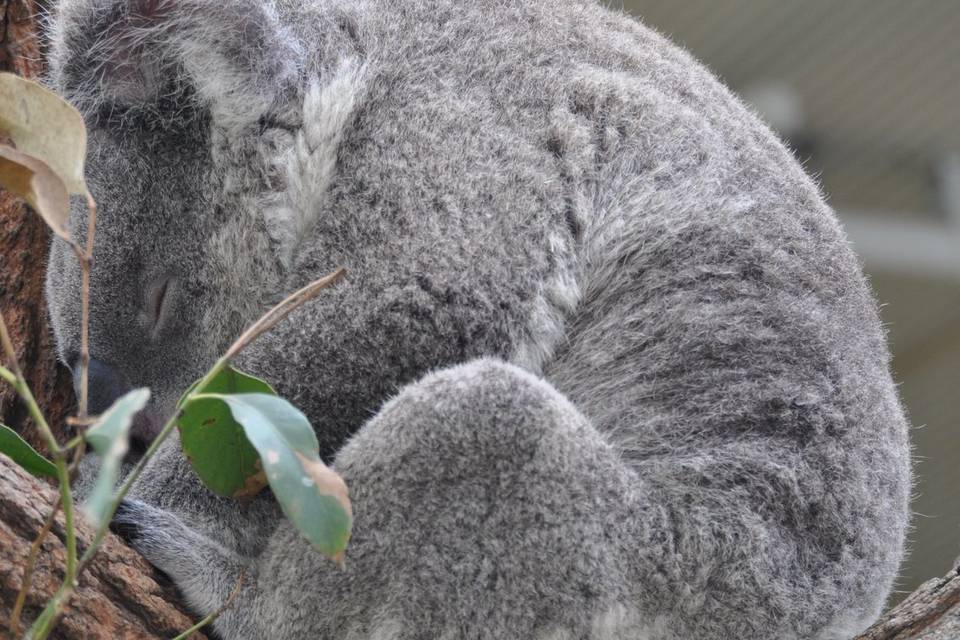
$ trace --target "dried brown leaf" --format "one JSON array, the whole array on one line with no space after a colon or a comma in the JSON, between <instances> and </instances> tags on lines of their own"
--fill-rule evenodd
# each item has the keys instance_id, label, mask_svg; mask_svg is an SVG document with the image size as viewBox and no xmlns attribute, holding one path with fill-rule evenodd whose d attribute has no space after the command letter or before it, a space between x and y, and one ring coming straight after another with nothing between
<instances>
[{"instance_id":1,"label":"dried brown leaf","mask_svg":"<svg viewBox=\"0 0 960 640\"><path fill-rule=\"evenodd\" d=\"M302 467L313 481L313 485L319 494L331 496L339 502L348 515L352 518L352 507L348 495L348 488L341 476L318 459L311 459L303 455L298 451L293 451Z\"/></svg>"},{"instance_id":2,"label":"dried brown leaf","mask_svg":"<svg viewBox=\"0 0 960 640\"><path fill-rule=\"evenodd\" d=\"M246 478L242 487L231 496L240 501L250 500L257 495L264 489L269 486L269 482L265 472L261 469L259 472ZM262 462L258 459L255 464L260 467Z\"/></svg>"},{"instance_id":3,"label":"dried brown leaf","mask_svg":"<svg viewBox=\"0 0 960 640\"><path fill-rule=\"evenodd\" d=\"M0 186L25 200L44 220L57 235L69 241L70 237L66 229L69 212L69 197L66 186L57 174L42 160L5 145L0 145Z\"/></svg>"},{"instance_id":4,"label":"dried brown leaf","mask_svg":"<svg viewBox=\"0 0 960 640\"><path fill-rule=\"evenodd\" d=\"M37 83L9 73L0 73L0 129L13 140L19 151L42 161L60 178L69 193L81 195L87 194L84 178L84 164L87 134L82 115L68 103L54 93Z\"/></svg>"}]
</instances>

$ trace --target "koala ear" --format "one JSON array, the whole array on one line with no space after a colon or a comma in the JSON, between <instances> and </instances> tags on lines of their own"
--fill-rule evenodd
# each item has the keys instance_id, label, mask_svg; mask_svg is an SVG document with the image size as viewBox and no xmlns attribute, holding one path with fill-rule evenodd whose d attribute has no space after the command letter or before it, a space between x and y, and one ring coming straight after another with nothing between
<instances>
[{"instance_id":1,"label":"koala ear","mask_svg":"<svg viewBox=\"0 0 960 640\"><path fill-rule=\"evenodd\" d=\"M269 0L237 0L230 2L214 0L62 0L52 23L51 82L85 112L94 113L103 108L140 108L163 115L165 110L183 111L186 96L211 112L215 120L227 126L255 121L297 86L302 56L299 42L281 25L274 3Z\"/></svg>"}]
</instances>

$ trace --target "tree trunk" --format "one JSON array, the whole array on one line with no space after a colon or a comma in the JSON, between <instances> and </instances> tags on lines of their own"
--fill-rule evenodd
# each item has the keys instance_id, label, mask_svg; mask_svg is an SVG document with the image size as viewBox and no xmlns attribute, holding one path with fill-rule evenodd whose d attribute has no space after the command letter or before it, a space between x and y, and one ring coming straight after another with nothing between
<instances>
[{"instance_id":1,"label":"tree trunk","mask_svg":"<svg viewBox=\"0 0 960 640\"><path fill-rule=\"evenodd\" d=\"M69 372L57 362L52 346L52 337L47 319L43 285L50 236L43 221L18 200L0 189L0 310L8 326L26 377L56 436L63 442L65 419L74 404ZM37 78L43 72L42 51L38 38L37 3L33 0L0 0L0 71L13 72L28 78ZM25 408L7 384L0 387L0 422L16 430L32 444L42 450L43 444L32 425Z\"/></svg>"},{"instance_id":2,"label":"tree trunk","mask_svg":"<svg viewBox=\"0 0 960 640\"><path fill-rule=\"evenodd\" d=\"M112 534L108 534L98 554L79 580L79 586L64 617L50 637L65 640L97 640L171 638L194 624L192 618L178 602L176 591L140 556ZM0 454L0 605L0 637L6 637L11 612L21 585L25 562L32 542L43 525L57 494L53 488L31 476ZM27 603L21 621L31 622L62 582L65 554L62 513L44 543L34 573ZM81 523L78 538L78 548L86 548L92 537L92 529ZM196 640L206 637L198 633L190 637Z\"/></svg>"}]
</instances>

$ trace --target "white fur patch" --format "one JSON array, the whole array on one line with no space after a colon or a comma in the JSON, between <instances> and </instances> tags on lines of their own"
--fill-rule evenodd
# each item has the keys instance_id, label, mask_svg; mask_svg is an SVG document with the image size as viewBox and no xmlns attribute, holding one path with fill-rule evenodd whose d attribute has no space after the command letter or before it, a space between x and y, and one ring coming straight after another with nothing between
<instances>
[{"instance_id":1,"label":"white fur patch","mask_svg":"<svg viewBox=\"0 0 960 640\"><path fill-rule=\"evenodd\" d=\"M616 605L595 616L592 622L590 634L590 640L655 640L665 638L664 630L661 625L654 625L660 627L659 631L648 625L642 623L642 618L639 610L623 605Z\"/></svg>"},{"instance_id":2,"label":"white fur patch","mask_svg":"<svg viewBox=\"0 0 960 640\"><path fill-rule=\"evenodd\" d=\"M290 266L303 239L310 236L324 203L327 190L335 173L338 149L344 132L350 124L356 107L362 96L366 67L355 58L346 58L338 67L322 74L322 80L314 79L308 86L303 104L302 125L293 144L281 161L285 173L287 193L285 202L279 206L275 203L265 211L269 232L280 247L280 261L286 267Z\"/></svg>"},{"instance_id":3,"label":"white fur patch","mask_svg":"<svg viewBox=\"0 0 960 640\"><path fill-rule=\"evenodd\" d=\"M829 625L816 635L815 640L845 640L858 634L867 628L878 616L880 612L879 605L874 612L865 613L861 610L853 610L845 612L833 619Z\"/></svg>"},{"instance_id":4,"label":"white fur patch","mask_svg":"<svg viewBox=\"0 0 960 640\"><path fill-rule=\"evenodd\" d=\"M395 618L386 618L382 615L376 615L374 624L372 629L368 632L364 630L363 625L359 624L353 626L342 636L342 640L395 640L400 637L404 630L403 624Z\"/></svg>"},{"instance_id":5,"label":"white fur patch","mask_svg":"<svg viewBox=\"0 0 960 640\"><path fill-rule=\"evenodd\" d=\"M573 252L568 242L558 234L554 234L549 238L550 250L560 266L557 271L542 283L522 335L516 338L514 350L509 361L527 370L538 374L542 372L543 365L553 356L556 347L564 336L566 319L576 308L581 298L581 290L575 276Z\"/></svg>"},{"instance_id":6,"label":"white fur patch","mask_svg":"<svg viewBox=\"0 0 960 640\"><path fill-rule=\"evenodd\" d=\"M396 621L392 621L388 620L378 625L372 632L369 637L369 640L394 640L400 637L402 630L400 623Z\"/></svg>"},{"instance_id":7,"label":"white fur patch","mask_svg":"<svg viewBox=\"0 0 960 640\"><path fill-rule=\"evenodd\" d=\"M594 616L590 623L589 640L668 640L673 640L673 636L669 635L664 624L658 623L651 625L643 624L640 612L624 605L616 605ZM572 640L583 637L568 629L554 627L536 634L536 640Z\"/></svg>"}]
</instances>

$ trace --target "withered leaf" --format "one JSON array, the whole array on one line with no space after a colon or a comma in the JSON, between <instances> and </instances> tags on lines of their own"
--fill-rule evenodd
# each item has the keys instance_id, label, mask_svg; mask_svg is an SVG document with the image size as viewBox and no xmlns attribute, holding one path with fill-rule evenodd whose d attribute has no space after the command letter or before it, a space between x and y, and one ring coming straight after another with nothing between
<instances>
[{"instance_id":1,"label":"withered leaf","mask_svg":"<svg viewBox=\"0 0 960 640\"><path fill-rule=\"evenodd\" d=\"M0 129L11 138L19 151L42 161L61 179L69 194L87 195L87 191L84 179L84 162L86 151L87 132L82 117L75 108L51 91L37 83L9 73L0 73Z\"/></svg>"},{"instance_id":2,"label":"withered leaf","mask_svg":"<svg viewBox=\"0 0 960 640\"><path fill-rule=\"evenodd\" d=\"M65 239L70 240L66 227L69 214L69 196L66 188L59 176L46 165L42 160L5 145L0 145L0 186L25 200L44 220L54 233Z\"/></svg>"}]
</instances>

